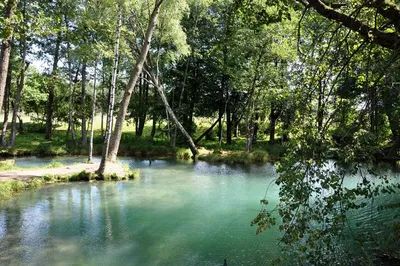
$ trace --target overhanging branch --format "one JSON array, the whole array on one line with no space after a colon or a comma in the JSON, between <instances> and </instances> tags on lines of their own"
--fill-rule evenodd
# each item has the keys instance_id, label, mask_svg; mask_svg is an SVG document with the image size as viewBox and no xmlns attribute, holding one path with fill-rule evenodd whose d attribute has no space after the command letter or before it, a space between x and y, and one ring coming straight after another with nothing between
<instances>
[{"instance_id":1,"label":"overhanging branch","mask_svg":"<svg viewBox=\"0 0 400 266\"><path fill-rule=\"evenodd\" d=\"M329 6L325 4L320 0L308 0L308 6L313 8L321 15L327 18L335 21L354 31L359 33L364 39L375 43L381 46L392 50L396 50L400 48L400 36L395 32L386 32L370 26L357 19L345 14L340 12ZM383 16L391 20L392 23L396 25L397 21L400 21L400 12L397 5L387 1L383 0L378 0L368 5L370 6L374 3L380 7L376 9ZM384 2L388 7L386 8L378 3ZM303 0L295 0L298 2L303 3Z\"/></svg>"}]
</instances>

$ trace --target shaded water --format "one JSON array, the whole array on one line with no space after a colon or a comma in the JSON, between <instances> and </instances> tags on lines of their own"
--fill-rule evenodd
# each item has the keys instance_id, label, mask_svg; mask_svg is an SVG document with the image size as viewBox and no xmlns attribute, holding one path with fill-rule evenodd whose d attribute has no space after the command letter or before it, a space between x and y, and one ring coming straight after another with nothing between
<instances>
[{"instance_id":1,"label":"shaded water","mask_svg":"<svg viewBox=\"0 0 400 266\"><path fill-rule=\"evenodd\" d=\"M125 159L133 168L140 168L142 179L128 182L58 184L47 186L42 189L27 192L10 201L0 203L0 265L213 265L222 265L225 258L230 265L265 265L278 256L278 244L279 233L276 228L256 236L254 227L250 227L250 222L256 215L260 207L259 202L275 175L274 168L270 165L261 167L253 166L249 168L232 168L225 165L215 166L202 162L198 162L194 164L169 161L153 161L150 166L148 161L134 161ZM277 201L277 188L273 184L269 189L269 194Z\"/></svg>"}]
</instances>

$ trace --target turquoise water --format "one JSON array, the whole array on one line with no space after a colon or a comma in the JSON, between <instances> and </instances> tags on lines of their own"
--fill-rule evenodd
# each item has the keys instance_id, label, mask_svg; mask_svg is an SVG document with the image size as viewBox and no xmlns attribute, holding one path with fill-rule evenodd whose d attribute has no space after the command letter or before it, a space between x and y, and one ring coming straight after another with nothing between
<instances>
[{"instance_id":1,"label":"turquoise water","mask_svg":"<svg viewBox=\"0 0 400 266\"><path fill-rule=\"evenodd\" d=\"M204 162L184 163L157 160L150 163L146 160L136 161L125 158L121 160L140 170L142 179L128 182L54 184L22 194L16 198L0 204L0 265L222 265L225 258L229 265L266 265L279 255L278 241L280 234L277 228L256 236L254 227L250 227L250 222L256 215L260 207L259 200L264 196L267 186L271 184L275 175L274 166L229 167L225 165L212 165ZM277 204L278 189L273 183L268 190L270 203Z\"/></svg>"}]
</instances>

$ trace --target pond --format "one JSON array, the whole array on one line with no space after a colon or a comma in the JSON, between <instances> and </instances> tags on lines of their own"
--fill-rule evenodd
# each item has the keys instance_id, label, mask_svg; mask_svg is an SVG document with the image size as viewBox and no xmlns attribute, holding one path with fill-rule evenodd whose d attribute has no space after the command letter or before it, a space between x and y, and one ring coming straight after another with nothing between
<instances>
[{"instance_id":1,"label":"pond","mask_svg":"<svg viewBox=\"0 0 400 266\"><path fill-rule=\"evenodd\" d=\"M203 162L192 163L163 160L136 160L122 157L121 162L127 163L133 168L140 168L141 179L127 182L72 183L48 185L41 189L26 192L11 200L2 202L0 206L0 265L213 265L222 265L225 258L229 265L269 265L271 261L279 256L279 241L280 233L277 227L266 231L259 235L255 235L256 228L250 226L250 222L258 213L260 207L259 200L264 196L268 186L268 199L272 205L278 204L278 187L274 184L275 168L269 164L263 166L231 167L223 164L214 165ZM16 166L50 164L52 159L22 158L16 161ZM370 222L370 209L353 214L352 223ZM82 157L58 159L66 165L84 161ZM379 218L381 224L391 214ZM376 228L376 224L371 224L371 228Z\"/></svg>"}]
</instances>

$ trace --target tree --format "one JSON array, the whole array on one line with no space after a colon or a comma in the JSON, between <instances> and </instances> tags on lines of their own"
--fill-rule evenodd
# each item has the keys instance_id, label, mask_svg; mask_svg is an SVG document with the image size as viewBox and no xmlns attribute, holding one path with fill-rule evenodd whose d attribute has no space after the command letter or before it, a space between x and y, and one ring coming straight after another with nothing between
<instances>
[{"instance_id":1,"label":"tree","mask_svg":"<svg viewBox=\"0 0 400 266\"><path fill-rule=\"evenodd\" d=\"M115 43L114 56L114 60L112 77L110 93L110 100L107 115L106 133L104 143L102 154L101 162L99 168L96 172L100 175L103 175L105 170L106 165L106 161L109 154L109 149L111 137L114 106L115 89L117 77L117 73L119 60L119 55L120 41L122 22L122 7L120 1L117 5L117 23Z\"/></svg>"},{"instance_id":2,"label":"tree","mask_svg":"<svg viewBox=\"0 0 400 266\"><path fill-rule=\"evenodd\" d=\"M132 92L143 69L143 66L147 56L150 46L151 41L156 24L157 17L163 0L155 0L154 7L149 18L147 29L143 41L143 43L140 49L140 53L136 61L135 66L132 71L127 86L126 86L123 98L119 105L120 107L117 118L115 123L115 127L110 140L110 149L108 157L112 162L116 161L118 151L122 133L123 122L124 123Z\"/></svg>"},{"instance_id":3,"label":"tree","mask_svg":"<svg viewBox=\"0 0 400 266\"><path fill-rule=\"evenodd\" d=\"M335 21L352 30L360 34L363 39L377 44L383 47L393 50L398 50L400 47L400 38L399 33L400 27L400 9L396 3L390 0L358 1L351 1L347 4L328 4L320 0L295 0L307 7L312 7L321 15L331 20ZM370 20L366 16L364 20L357 17L357 14L367 13L368 11L372 11L376 16L376 20ZM373 24L379 21L379 24Z\"/></svg>"},{"instance_id":4,"label":"tree","mask_svg":"<svg viewBox=\"0 0 400 266\"><path fill-rule=\"evenodd\" d=\"M9 63L11 51L11 42L14 31L14 27L15 11L18 1L16 0L8 0L4 12L4 18L3 20L4 24L1 38L2 40L0 56L0 110L2 110L5 89L6 85L7 75L9 67Z\"/></svg>"},{"instance_id":5,"label":"tree","mask_svg":"<svg viewBox=\"0 0 400 266\"><path fill-rule=\"evenodd\" d=\"M22 63L20 69L19 78L17 82L17 88L13 104L12 113L12 123L11 128L10 139L8 147L14 147L15 141L17 130L17 119L19 108L20 108L21 94L25 84L25 72L29 66L29 62L27 62L28 45L27 34L27 30L25 24L27 21L27 13L26 15L27 4L25 0L22 3L22 15L24 19L24 24L22 27L20 34L22 48L21 61Z\"/></svg>"},{"instance_id":6,"label":"tree","mask_svg":"<svg viewBox=\"0 0 400 266\"><path fill-rule=\"evenodd\" d=\"M97 60L95 63L94 76L93 93L92 112L90 124L90 138L89 145L88 158L88 162L92 162L93 151L93 147L94 129L94 122L96 113L96 109L97 89Z\"/></svg>"}]
</instances>

